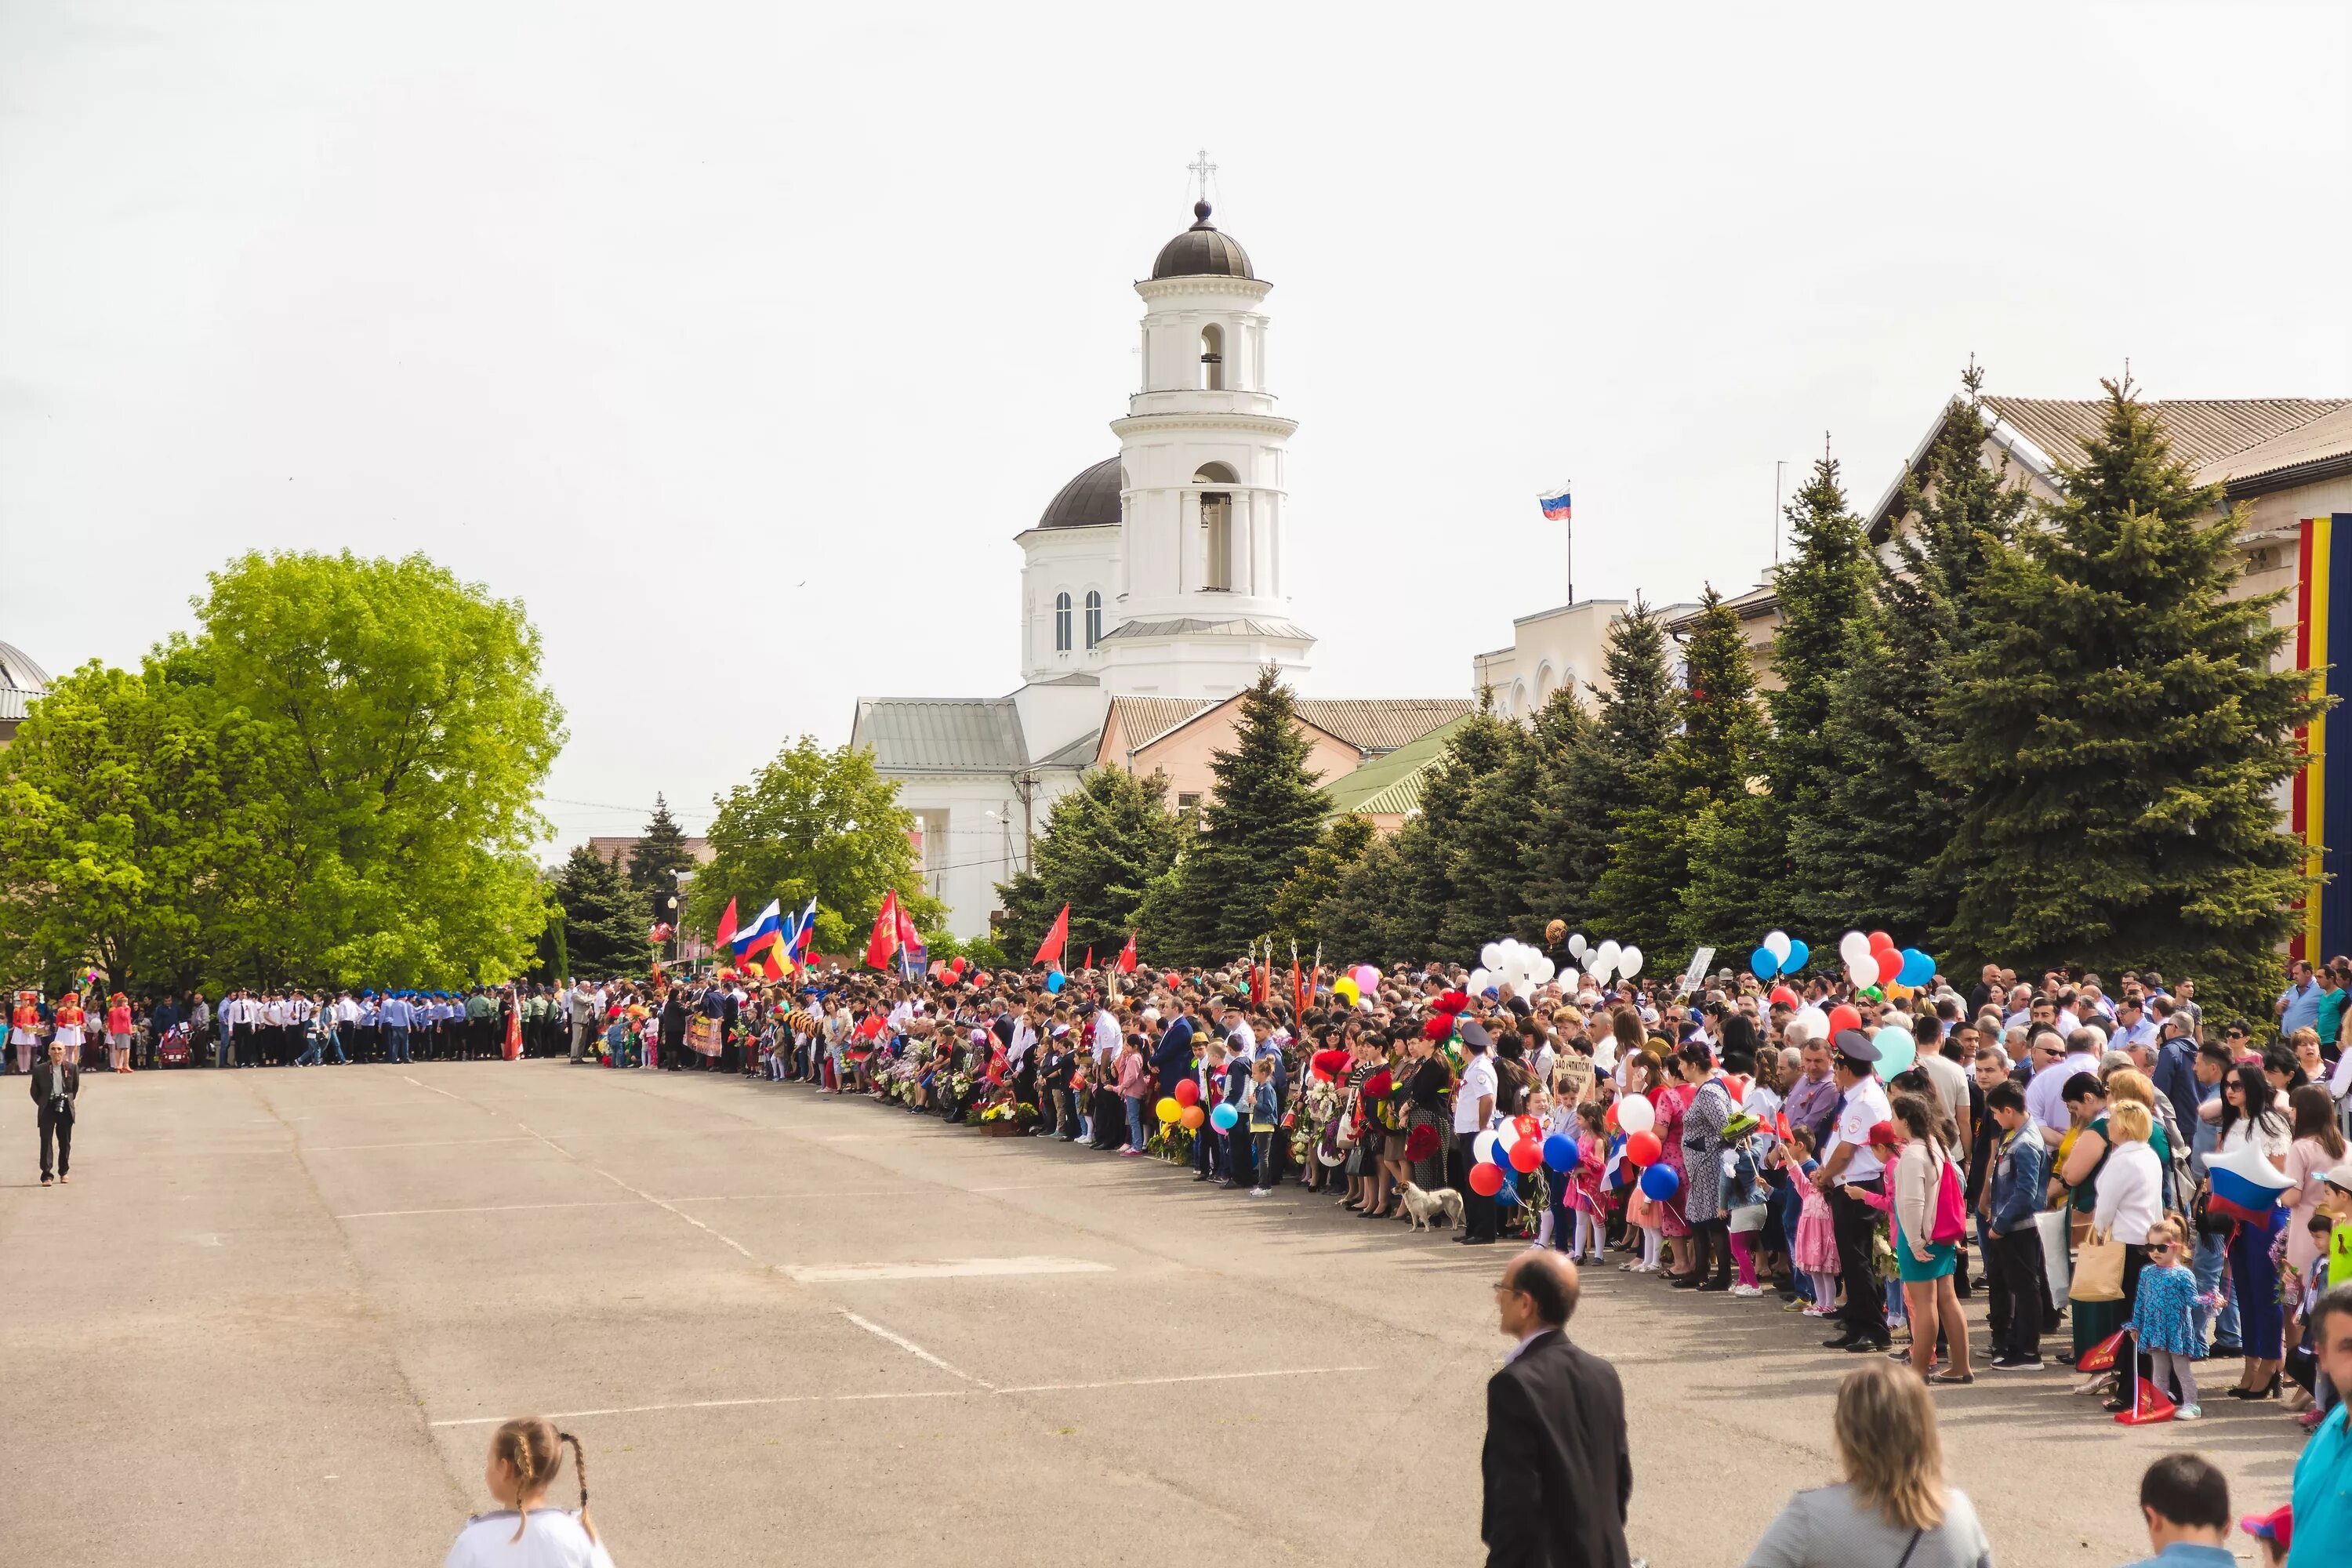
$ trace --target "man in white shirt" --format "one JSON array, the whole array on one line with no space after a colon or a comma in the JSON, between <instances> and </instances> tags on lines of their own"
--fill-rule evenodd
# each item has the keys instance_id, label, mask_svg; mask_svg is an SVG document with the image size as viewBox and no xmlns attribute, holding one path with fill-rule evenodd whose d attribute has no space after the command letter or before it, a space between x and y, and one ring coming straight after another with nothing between
<instances>
[{"instance_id":1,"label":"man in white shirt","mask_svg":"<svg viewBox=\"0 0 2352 1568\"><path fill-rule=\"evenodd\" d=\"M1468 1184L1467 1175L1476 1163L1475 1139L1490 1125L1499 1084L1488 1051L1490 1040L1485 1026L1472 1021L1462 1026L1461 1036L1466 1061L1454 1097L1454 1125L1463 1175L1464 1234L1457 1240L1467 1245L1493 1245L1497 1239L1498 1209L1495 1198L1480 1195Z\"/></svg>"},{"instance_id":2,"label":"man in white shirt","mask_svg":"<svg viewBox=\"0 0 2352 1568\"><path fill-rule=\"evenodd\" d=\"M1874 1073L1879 1053L1866 1034L1850 1029L1834 1037L1832 1077L1843 1099L1813 1181L1830 1202L1843 1279L1862 1282L1863 1289L1848 1290L1840 1334L1824 1342L1824 1347L1858 1352L1884 1349L1891 1342L1883 1290L1876 1288L1873 1254L1877 1211L1846 1189L1883 1192L1884 1160L1870 1141L1871 1130L1892 1118L1889 1103Z\"/></svg>"},{"instance_id":3,"label":"man in white shirt","mask_svg":"<svg viewBox=\"0 0 2352 1568\"><path fill-rule=\"evenodd\" d=\"M1256 1037L1240 1006L1229 1002L1223 1014L1223 1032L1227 1042L1229 1054L1245 1062L1254 1062L1256 1052Z\"/></svg>"},{"instance_id":4,"label":"man in white shirt","mask_svg":"<svg viewBox=\"0 0 2352 1568\"><path fill-rule=\"evenodd\" d=\"M2063 1100L2064 1084L2077 1073L2097 1074L2104 1039L2095 1029L2078 1029L2062 1046L2060 1037L2053 1033L2037 1034L2032 1043L2032 1077L2026 1086L2027 1113L2054 1150L2072 1122Z\"/></svg>"}]
</instances>

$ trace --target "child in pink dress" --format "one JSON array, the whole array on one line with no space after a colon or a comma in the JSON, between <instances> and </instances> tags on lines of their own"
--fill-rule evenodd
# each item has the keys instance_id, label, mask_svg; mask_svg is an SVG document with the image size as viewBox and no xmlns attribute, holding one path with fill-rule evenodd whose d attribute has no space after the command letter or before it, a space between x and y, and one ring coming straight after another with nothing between
<instances>
[{"instance_id":1,"label":"child in pink dress","mask_svg":"<svg viewBox=\"0 0 2352 1568\"><path fill-rule=\"evenodd\" d=\"M1799 1225L1791 1245L1791 1266L1808 1277L1813 1301L1805 1309L1806 1315L1824 1317L1835 1314L1839 1261L1832 1214L1826 1196L1814 1187L1811 1178L1818 1164L1812 1157L1814 1140L1810 1129L1798 1128L1792 1131L1789 1166L1799 1187L1801 1204Z\"/></svg>"},{"instance_id":2,"label":"child in pink dress","mask_svg":"<svg viewBox=\"0 0 2352 1568\"><path fill-rule=\"evenodd\" d=\"M1570 1179L1568 1204L1575 1227L1570 1255L1571 1260L1603 1261L1607 1202L1602 1182L1607 1142L1603 1108L1597 1102L1586 1102L1577 1109L1580 1124L1578 1165Z\"/></svg>"}]
</instances>

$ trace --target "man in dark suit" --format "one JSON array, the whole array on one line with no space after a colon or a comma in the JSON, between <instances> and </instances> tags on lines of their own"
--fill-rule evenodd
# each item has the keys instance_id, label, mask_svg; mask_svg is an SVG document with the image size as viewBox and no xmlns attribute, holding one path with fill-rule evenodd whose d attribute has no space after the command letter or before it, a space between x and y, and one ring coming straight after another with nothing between
<instances>
[{"instance_id":1,"label":"man in dark suit","mask_svg":"<svg viewBox=\"0 0 2352 1568\"><path fill-rule=\"evenodd\" d=\"M52 1169L57 1182L67 1182L69 1166L75 1099L79 1092L79 1067L66 1058L65 1047L52 1040L47 1046L46 1059L36 1063L29 1077L30 1094L37 1107L40 1150L41 1185L52 1185Z\"/></svg>"},{"instance_id":2,"label":"man in dark suit","mask_svg":"<svg viewBox=\"0 0 2352 1568\"><path fill-rule=\"evenodd\" d=\"M1501 1331L1517 1343L1488 1384L1481 1536L1489 1549L1488 1568L1630 1568L1623 1524L1632 1485L1622 1388L1613 1366L1570 1343L1563 1330L1577 1303L1578 1271L1561 1254L1548 1250L1525 1252L1510 1261L1496 1287Z\"/></svg>"}]
</instances>

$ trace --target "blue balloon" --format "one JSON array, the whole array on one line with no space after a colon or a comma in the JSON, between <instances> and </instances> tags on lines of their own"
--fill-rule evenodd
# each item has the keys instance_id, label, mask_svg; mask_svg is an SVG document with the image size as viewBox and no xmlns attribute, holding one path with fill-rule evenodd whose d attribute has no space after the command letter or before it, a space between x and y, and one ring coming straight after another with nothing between
<instances>
[{"instance_id":1,"label":"blue balloon","mask_svg":"<svg viewBox=\"0 0 2352 1568\"><path fill-rule=\"evenodd\" d=\"M1221 1103L1212 1111L1210 1120L1218 1131L1231 1131L1239 1122L1239 1114L1230 1103Z\"/></svg>"},{"instance_id":2,"label":"blue balloon","mask_svg":"<svg viewBox=\"0 0 2352 1568\"><path fill-rule=\"evenodd\" d=\"M1898 984L1914 987L1922 985L1933 977L1936 965L1931 956L1917 949L1906 948L1902 951L1903 963L1896 977Z\"/></svg>"},{"instance_id":3,"label":"blue balloon","mask_svg":"<svg viewBox=\"0 0 2352 1568\"><path fill-rule=\"evenodd\" d=\"M1810 946L1801 940L1791 938L1790 943L1790 954L1780 969L1782 974L1793 974L1802 970L1810 960Z\"/></svg>"},{"instance_id":4,"label":"blue balloon","mask_svg":"<svg viewBox=\"0 0 2352 1568\"><path fill-rule=\"evenodd\" d=\"M1545 1140L1542 1152L1545 1163L1553 1171L1565 1173L1573 1170L1578 1163L1580 1152L1576 1140L1564 1133L1553 1133Z\"/></svg>"},{"instance_id":5,"label":"blue balloon","mask_svg":"<svg viewBox=\"0 0 2352 1568\"><path fill-rule=\"evenodd\" d=\"M1654 1202L1669 1201L1679 1189L1681 1183L1680 1174L1671 1166L1660 1162L1645 1168L1640 1178L1640 1186L1643 1194Z\"/></svg>"},{"instance_id":6,"label":"blue balloon","mask_svg":"<svg viewBox=\"0 0 2352 1568\"><path fill-rule=\"evenodd\" d=\"M1057 994L1063 989L1066 983L1066 977L1062 972L1056 970L1050 973L1046 979L1045 987L1050 994Z\"/></svg>"},{"instance_id":7,"label":"blue balloon","mask_svg":"<svg viewBox=\"0 0 2352 1568\"><path fill-rule=\"evenodd\" d=\"M1514 1206L1522 1202L1513 1181L1507 1180L1497 1191L1494 1201L1501 1207Z\"/></svg>"},{"instance_id":8,"label":"blue balloon","mask_svg":"<svg viewBox=\"0 0 2352 1568\"><path fill-rule=\"evenodd\" d=\"M1749 967L1759 980L1769 980L1778 971L1778 962L1769 949L1759 946L1752 952Z\"/></svg>"}]
</instances>

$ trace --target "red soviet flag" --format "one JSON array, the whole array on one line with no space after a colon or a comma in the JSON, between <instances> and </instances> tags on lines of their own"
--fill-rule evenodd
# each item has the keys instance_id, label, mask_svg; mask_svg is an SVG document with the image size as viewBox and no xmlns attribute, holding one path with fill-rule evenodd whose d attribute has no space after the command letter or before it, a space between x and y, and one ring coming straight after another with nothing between
<instances>
[{"instance_id":1,"label":"red soviet flag","mask_svg":"<svg viewBox=\"0 0 2352 1568\"><path fill-rule=\"evenodd\" d=\"M1134 973L1138 965L1138 959L1136 935L1132 931L1116 962L1118 973L1130 974Z\"/></svg>"},{"instance_id":2,"label":"red soviet flag","mask_svg":"<svg viewBox=\"0 0 2352 1568\"><path fill-rule=\"evenodd\" d=\"M1068 932L1069 907L1066 901L1041 944L1033 961L1033 964L1050 964L1059 966Z\"/></svg>"},{"instance_id":3,"label":"red soviet flag","mask_svg":"<svg viewBox=\"0 0 2352 1568\"><path fill-rule=\"evenodd\" d=\"M875 921L865 958L866 966L880 969L887 968L898 945L898 921L899 913L895 889L887 892Z\"/></svg>"},{"instance_id":4,"label":"red soviet flag","mask_svg":"<svg viewBox=\"0 0 2352 1568\"><path fill-rule=\"evenodd\" d=\"M719 921L714 941L714 951L730 949L738 926L737 901L731 898Z\"/></svg>"}]
</instances>

